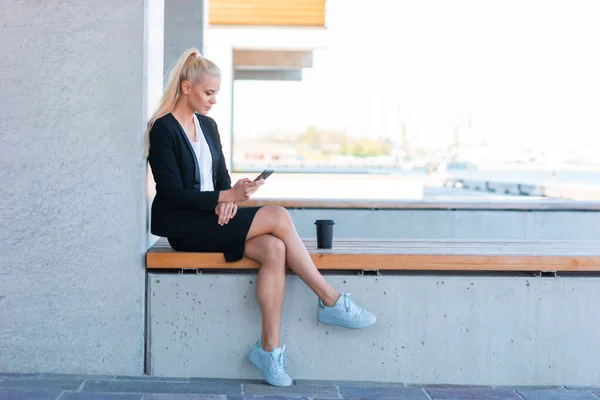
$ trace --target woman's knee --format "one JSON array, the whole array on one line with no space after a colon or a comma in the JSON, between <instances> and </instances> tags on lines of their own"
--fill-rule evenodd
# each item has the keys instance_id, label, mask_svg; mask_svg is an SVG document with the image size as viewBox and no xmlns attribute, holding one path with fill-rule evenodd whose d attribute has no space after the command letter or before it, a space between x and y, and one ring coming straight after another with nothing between
<instances>
[{"instance_id":1,"label":"woman's knee","mask_svg":"<svg viewBox=\"0 0 600 400\"><path fill-rule=\"evenodd\" d=\"M291 217L287 209L283 207L279 206L266 206L268 212L277 225L279 225L287 223L291 223Z\"/></svg>"},{"instance_id":2,"label":"woman's knee","mask_svg":"<svg viewBox=\"0 0 600 400\"><path fill-rule=\"evenodd\" d=\"M284 242L280 239L272 235L265 248L265 256L272 264L285 265L286 251L286 246Z\"/></svg>"},{"instance_id":3,"label":"woman's knee","mask_svg":"<svg viewBox=\"0 0 600 400\"><path fill-rule=\"evenodd\" d=\"M289 230L293 228L293 223L289 214L285 208L277 206L265 206L260 209L256 215L249 231L248 238L252 238L260 235L271 234L277 237L283 237Z\"/></svg>"}]
</instances>

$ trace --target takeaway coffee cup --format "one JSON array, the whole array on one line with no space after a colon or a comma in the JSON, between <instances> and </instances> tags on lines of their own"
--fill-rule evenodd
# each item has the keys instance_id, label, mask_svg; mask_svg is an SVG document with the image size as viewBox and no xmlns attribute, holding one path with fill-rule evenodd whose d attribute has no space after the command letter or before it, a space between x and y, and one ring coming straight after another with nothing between
<instances>
[{"instance_id":1,"label":"takeaway coffee cup","mask_svg":"<svg viewBox=\"0 0 600 400\"><path fill-rule=\"evenodd\" d=\"M334 220L316 220L315 225L316 225L317 243L317 248L330 249L332 248L333 230Z\"/></svg>"}]
</instances>

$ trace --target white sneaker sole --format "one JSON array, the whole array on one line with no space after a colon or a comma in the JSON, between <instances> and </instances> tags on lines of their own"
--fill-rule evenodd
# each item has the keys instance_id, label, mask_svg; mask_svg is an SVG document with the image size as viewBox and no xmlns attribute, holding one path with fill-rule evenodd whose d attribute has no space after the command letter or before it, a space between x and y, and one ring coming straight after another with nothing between
<instances>
[{"instance_id":1,"label":"white sneaker sole","mask_svg":"<svg viewBox=\"0 0 600 400\"><path fill-rule=\"evenodd\" d=\"M360 329L368 327L374 325L376 322L376 318L371 322L359 321L355 321L351 322L340 320L327 316L318 315L318 321L328 324L336 325L352 329Z\"/></svg>"}]
</instances>

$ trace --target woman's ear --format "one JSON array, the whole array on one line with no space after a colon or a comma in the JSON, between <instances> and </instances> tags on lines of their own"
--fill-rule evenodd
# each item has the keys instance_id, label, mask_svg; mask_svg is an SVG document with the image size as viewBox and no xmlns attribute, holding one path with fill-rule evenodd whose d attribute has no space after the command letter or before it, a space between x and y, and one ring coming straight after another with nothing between
<instances>
[{"instance_id":1,"label":"woman's ear","mask_svg":"<svg viewBox=\"0 0 600 400\"><path fill-rule=\"evenodd\" d=\"M192 87L191 83L187 80L183 80L181 84L181 87L182 93L188 95L190 92Z\"/></svg>"}]
</instances>

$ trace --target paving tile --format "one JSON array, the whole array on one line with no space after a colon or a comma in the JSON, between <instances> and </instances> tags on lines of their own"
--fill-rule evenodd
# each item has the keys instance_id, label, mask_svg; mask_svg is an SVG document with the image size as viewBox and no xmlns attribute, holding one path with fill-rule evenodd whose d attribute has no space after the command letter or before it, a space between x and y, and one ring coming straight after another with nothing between
<instances>
[{"instance_id":1,"label":"paving tile","mask_svg":"<svg viewBox=\"0 0 600 400\"><path fill-rule=\"evenodd\" d=\"M329 399L339 399L338 388L333 385L294 385L286 387L274 387L266 384L244 384L244 392L246 397L253 396L271 396L294 397L305 397Z\"/></svg>"},{"instance_id":2,"label":"paving tile","mask_svg":"<svg viewBox=\"0 0 600 400\"><path fill-rule=\"evenodd\" d=\"M85 392L77 392L67 391L69 392L64 392L60 398L60 400L142 400L142 394L122 393L107 393Z\"/></svg>"},{"instance_id":3,"label":"paving tile","mask_svg":"<svg viewBox=\"0 0 600 400\"><path fill-rule=\"evenodd\" d=\"M25 388L30 389L50 389L73 390L78 390L84 380L80 378L62 377L30 377L32 378L18 379L4 379L0 381L0 389L21 389Z\"/></svg>"},{"instance_id":4,"label":"paving tile","mask_svg":"<svg viewBox=\"0 0 600 400\"><path fill-rule=\"evenodd\" d=\"M16 373L0 372L0 379L4 378L23 379L41 377L41 374L37 373Z\"/></svg>"},{"instance_id":5,"label":"paving tile","mask_svg":"<svg viewBox=\"0 0 600 400\"><path fill-rule=\"evenodd\" d=\"M313 385L325 385L348 386L358 386L381 387L399 387L403 388L408 386L406 384L397 382L383 382L361 381L345 381L311 380L305 380L299 379L294 381L296 385L312 384ZM418 386L415 385L415 387L421 387L420 385Z\"/></svg>"},{"instance_id":6,"label":"paving tile","mask_svg":"<svg viewBox=\"0 0 600 400\"><path fill-rule=\"evenodd\" d=\"M540 386L522 385L518 385L516 386L495 386L494 388L498 390L511 390L515 391L524 390L544 390L561 389L565 389L565 387L559 385L551 386Z\"/></svg>"},{"instance_id":7,"label":"paving tile","mask_svg":"<svg viewBox=\"0 0 600 400\"><path fill-rule=\"evenodd\" d=\"M327 399L315 399L308 397L297 397L275 396L247 396L245 397L227 397L227 400L329 400Z\"/></svg>"},{"instance_id":8,"label":"paving tile","mask_svg":"<svg viewBox=\"0 0 600 400\"><path fill-rule=\"evenodd\" d=\"M564 389L558 390L519 390L518 393L526 400L599 400L592 392L586 391L575 391Z\"/></svg>"},{"instance_id":9,"label":"paving tile","mask_svg":"<svg viewBox=\"0 0 600 400\"><path fill-rule=\"evenodd\" d=\"M248 396L243 399L248 400L316 400L310 397L296 397L276 396ZM329 400L327 399L320 399L323 400Z\"/></svg>"},{"instance_id":10,"label":"paving tile","mask_svg":"<svg viewBox=\"0 0 600 400\"><path fill-rule=\"evenodd\" d=\"M477 388L430 388L425 389L429 394L432 400L522 400L520 396L515 391L509 390L498 390L491 388L485 388L481 389Z\"/></svg>"},{"instance_id":11,"label":"paving tile","mask_svg":"<svg viewBox=\"0 0 600 400\"><path fill-rule=\"evenodd\" d=\"M343 385L340 386L340 391L344 399L348 398L371 399L394 399L417 400L429 400L424 390L420 388L387 387L377 386L354 386L352 382L351 384Z\"/></svg>"},{"instance_id":12,"label":"paving tile","mask_svg":"<svg viewBox=\"0 0 600 400\"><path fill-rule=\"evenodd\" d=\"M229 398L224 395L217 395L195 394L145 394L142 400L226 400Z\"/></svg>"},{"instance_id":13,"label":"paving tile","mask_svg":"<svg viewBox=\"0 0 600 400\"><path fill-rule=\"evenodd\" d=\"M229 383L233 382L237 384L250 383L261 384L265 382L264 380L260 379L239 379L217 378L201 378L195 377L197 378L189 378L189 383Z\"/></svg>"},{"instance_id":14,"label":"paving tile","mask_svg":"<svg viewBox=\"0 0 600 400\"><path fill-rule=\"evenodd\" d=\"M470 385L448 384L434 384L418 385L408 384L407 387L421 387L426 390L431 389L478 389L489 390L496 389L495 387L487 385Z\"/></svg>"},{"instance_id":15,"label":"paving tile","mask_svg":"<svg viewBox=\"0 0 600 400\"><path fill-rule=\"evenodd\" d=\"M0 399L5 400L55 400L62 391L63 390L51 389L0 389Z\"/></svg>"},{"instance_id":16,"label":"paving tile","mask_svg":"<svg viewBox=\"0 0 600 400\"><path fill-rule=\"evenodd\" d=\"M86 380L83 391L102 392L133 393L150 393L193 394L218 394L235 396L236 395L241 395L241 385L233 381L218 383L193 383L183 382L135 380Z\"/></svg>"},{"instance_id":17,"label":"paving tile","mask_svg":"<svg viewBox=\"0 0 600 400\"><path fill-rule=\"evenodd\" d=\"M188 378L174 377L163 377L143 375L141 376L123 376L119 375L115 377L115 380L134 380L157 381L163 381L184 382L188 382L189 380ZM94 379L92 376L90 379ZM98 378L101 379L103 378Z\"/></svg>"},{"instance_id":18,"label":"paving tile","mask_svg":"<svg viewBox=\"0 0 600 400\"><path fill-rule=\"evenodd\" d=\"M46 378L61 378L84 379L104 379L102 380L114 379L115 375L97 375L75 374L57 374L43 373L39 376Z\"/></svg>"}]
</instances>

